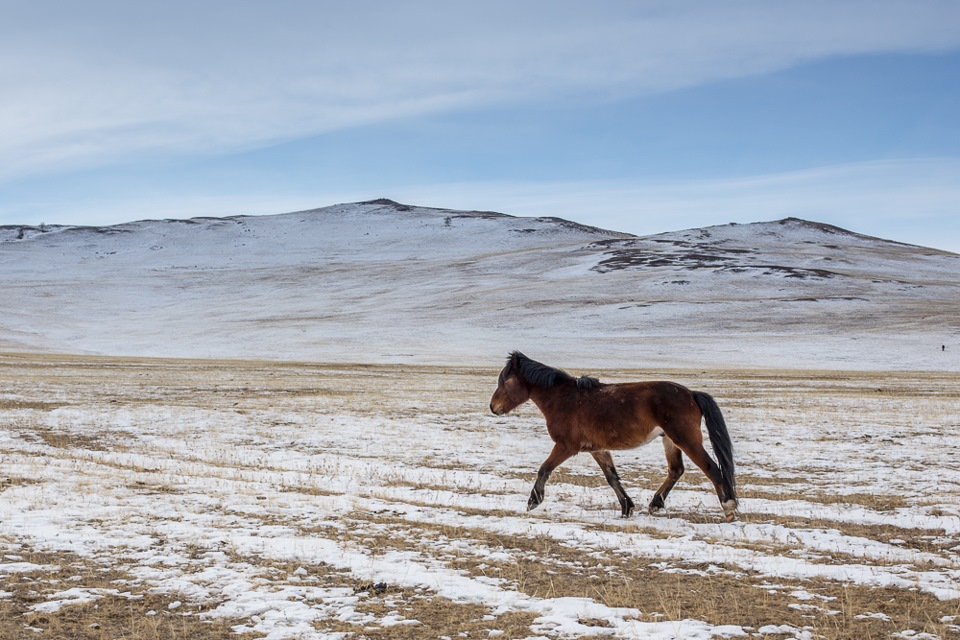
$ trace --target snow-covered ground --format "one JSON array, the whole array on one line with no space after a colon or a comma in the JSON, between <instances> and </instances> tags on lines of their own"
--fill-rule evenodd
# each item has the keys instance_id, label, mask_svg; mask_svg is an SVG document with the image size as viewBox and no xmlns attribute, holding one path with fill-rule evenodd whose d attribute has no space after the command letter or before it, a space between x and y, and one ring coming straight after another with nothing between
<instances>
[{"instance_id":1,"label":"snow-covered ground","mask_svg":"<svg viewBox=\"0 0 960 640\"><path fill-rule=\"evenodd\" d=\"M863 236L800 220L716 227L638 238L551 218L519 218L500 214L417 208L380 200L274 216L136 222L107 228L0 228L0 254L4 307L0 320L0 349L117 355L249 358L335 362L419 363L489 365L511 349L544 353L573 367L761 366L869 370L960 371L960 256Z\"/></svg>"},{"instance_id":2,"label":"snow-covered ground","mask_svg":"<svg viewBox=\"0 0 960 640\"><path fill-rule=\"evenodd\" d=\"M531 406L499 418L485 411L497 371L407 366L362 367L202 361L147 361L46 356L0 356L0 579L0 603L28 600L21 624L42 630L52 617L111 598L163 597L169 609L203 620L228 619L237 631L270 638L389 637L390 628L420 628L411 637L815 638L862 637L945 638L959 634L960 570L960 389L954 376L941 374L674 371L671 378L716 395L734 439L742 500L740 520L727 524L704 476L691 468L671 495L664 515L620 519L615 498L588 455L567 462L547 485L547 501L535 512L524 511L530 483L551 446L540 417ZM639 505L647 503L666 472L657 443L615 456L625 485ZM45 582L51 555L59 552L113 573L109 588L88 583L86 574ZM439 633L425 610L453 611ZM651 372L610 371L605 380L646 378Z\"/></svg>"}]
</instances>

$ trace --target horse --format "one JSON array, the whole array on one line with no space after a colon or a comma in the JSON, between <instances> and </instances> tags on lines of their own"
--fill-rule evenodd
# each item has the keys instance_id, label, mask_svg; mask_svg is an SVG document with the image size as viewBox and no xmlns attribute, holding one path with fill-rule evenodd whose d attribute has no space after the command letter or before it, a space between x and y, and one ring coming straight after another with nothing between
<instances>
[{"instance_id":1,"label":"horse","mask_svg":"<svg viewBox=\"0 0 960 640\"><path fill-rule=\"evenodd\" d=\"M539 470L527 504L528 512L543 503L545 484L554 469L579 452L590 452L616 495L624 518L631 516L635 505L622 486L610 451L637 448L661 436L668 467L668 475L648 506L651 514L664 508L666 498L684 472L683 453L705 473L714 485L727 522L735 519L737 506L732 443L722 414L715 400L707 393L691 390L675 382L658 381L606 384L593 377L575 377L564 371L533 360L518 351L512 351L501 373L489 406L493 414L501 416L531 399L544 416L548 432L555 445ZM704 422L719 465L709 455L702 444L701 416Z\"/></svg>"}]
</instances>

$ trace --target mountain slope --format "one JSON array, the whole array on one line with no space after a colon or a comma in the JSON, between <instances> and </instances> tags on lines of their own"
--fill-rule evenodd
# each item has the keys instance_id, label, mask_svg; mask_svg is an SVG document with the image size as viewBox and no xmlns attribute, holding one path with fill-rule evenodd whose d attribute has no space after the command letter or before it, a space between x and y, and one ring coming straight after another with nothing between
<instances>
[{"instance_id":1,"label":"mountain slope","mask_svg":"<svg viewBox=\"0 0 960 640\"><path fill-rule=\"evenodd\" d=\"M268 358L391 362L498 363L508 349L519 348L548 361L569 366L780 365L868 368L950 368L957 364L939 345L960 342L960 256L858 235L833 227L797 220L713 227L641 238L552 218L519 218L491 212L463 212L409 206L382 200L273 216L144 221L108 227L1 228L0 261L7 301L0 323L2 348L156 356Z\"/></svg>"}]
</instances>

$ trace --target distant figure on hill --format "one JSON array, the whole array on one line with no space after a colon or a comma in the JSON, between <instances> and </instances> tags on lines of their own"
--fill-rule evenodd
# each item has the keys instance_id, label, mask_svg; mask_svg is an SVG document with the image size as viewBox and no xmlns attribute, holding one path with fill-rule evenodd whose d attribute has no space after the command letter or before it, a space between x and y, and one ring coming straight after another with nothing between
<instances>
[{"instance_id":1,"label":"distant figure on hill","mask_svg":"<svg viewBox=\"0 0 960 640\"><path fill-rule=\"evenodd\" d=\"M942 345L941 348L942 351L945 351L945 345Z\"/></svg>"}]
</instances>

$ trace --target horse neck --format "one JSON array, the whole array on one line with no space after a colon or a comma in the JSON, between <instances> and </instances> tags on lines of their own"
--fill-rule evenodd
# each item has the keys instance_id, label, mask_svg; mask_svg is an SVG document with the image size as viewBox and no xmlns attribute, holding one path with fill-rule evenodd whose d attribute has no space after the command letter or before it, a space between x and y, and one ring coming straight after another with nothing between
<instances>
[{"instance_id":1,"label":"horse neck","mask_svg":"<svg viewBox=\"0 0 960 640\"><path fill-rule=\"evenodd\" d=\"M561 385L556 385L548 389L531 385L529 396L531 400L548 420L559 410L563 410L563 405L568 402L574 399L575 393L571 393Z\"/></svg>"}]
</instances>

